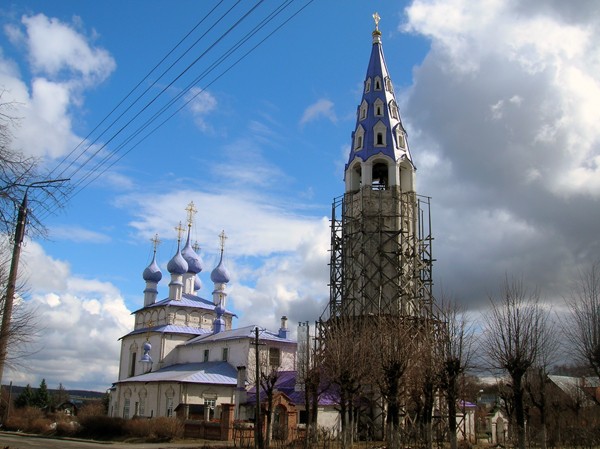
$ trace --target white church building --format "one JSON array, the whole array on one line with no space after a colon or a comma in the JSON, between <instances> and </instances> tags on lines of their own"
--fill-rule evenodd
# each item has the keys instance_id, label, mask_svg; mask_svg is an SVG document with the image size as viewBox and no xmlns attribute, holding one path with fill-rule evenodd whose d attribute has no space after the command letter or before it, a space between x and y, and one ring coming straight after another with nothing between
<instances>
[{"instance_id":1,"label":"white church building","mask_svg":"<svg viewBox=\"0 0 600 449\"><path fill-rule=\"evenodd\" d=\"M158 300L158 286L163 277L156 259L157 237L154 241L154 253L151 263L142 273L146 284L143 307L133 312L135 319L134 329L122 337L118 379L110 389L109 416L128 418L143 417L179 416L185 418L193 417L206 420L220 417L220 404L235 404L235 419L249 419L239 406L244 400L245 392L254 382L256 335L257 326L253 325L235 329L231 326L235 314L227 308L227 286L230 276L223 259L225 234L221 233L221 253L218 265L212 270L210 278L214 285L210 299L200 296L201 284L199 276L203 263L197 248L191 245L190 232L194 208L191 202L188 209L188 223L187 238L184 248L180 249L181 236L184 230L180 226L177 250L166 266L170 276L168 297ZM282 317L280 329L273 331L258 327L259 361L269 369L288 371L296 369L296 342L290 339L286 316Z\"/></svg>"}]
</instances>

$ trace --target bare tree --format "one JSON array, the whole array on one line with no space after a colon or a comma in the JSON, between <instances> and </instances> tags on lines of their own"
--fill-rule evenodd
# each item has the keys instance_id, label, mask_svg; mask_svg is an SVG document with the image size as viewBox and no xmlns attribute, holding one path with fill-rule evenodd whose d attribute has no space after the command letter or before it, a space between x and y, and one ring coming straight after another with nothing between
<instances>
[{"instance_id":1,"label":"bare tree","mask_svg":"<svg viewBox=\"0 0 600 449\"><path fill-rule=\"evenodd\" d=\"M381 315L383 316L372 317L370 329L369 340L372 344L371 352L373 356L373 377L376 381L376 385L386 405L385 436L388 448L393 449L400 447L400 421L402 408L402 400L406 393L406 381L405 376L411 364L411 358L415 351L415 343L422 335L422 331L416 322L409 318L396 315Z\"/></svg>"},{"instance_id":2,"label":"bare tree","mask_svg":"<svg viewBox=\"0 0 600 449\"><path fill-rule=\"evenodd\" d=\"M547 423L548 419L550 405L548 395L548 376L550 368L557 361L561 344L560 340L558 336L557 327L554 321L547 319L545 327L540 337L540 346L537 359L533 365L526 374L526 389L530 400L533 406L539 411L540 419L540 441L542 449L546 449L547 445L548 435Z\"/></svg>"},{"instance_id":3,"label":"bare tree","mask_svg":"<svg viewBox=\"0 0 600 449\"><path fill-rule=\"evenodd\" d=\"M51 208L60 206L58 194L62 194L65 189L63 183L50 180L40 181L37 160L26 156L13 148L13 129L19 125L19 120L14 114L16 103L1 101L5 92L1 91L0 98L0 234L13 240L13 248L11 252L9 241L0 246L0 288L2 292L0 342L0 386L4 365L18 359L24 349L24 344L33 338L34 325L32 312L22 307L19 312L18 289L17 285L19 258L22 243L26 230L26 224L38 234L45 234L45 229L39 220L37 213L29 213L30 208L49 212ZM29 189L39 191L38 197L28 199ZM16 298L17 310L12 310Z\"/></svg>"},{"instance_id":4,"label":"bare tree","mask_svg":"<svg viewBox=\"0 0 600 449\"><path fill-rule=\"evenodd\" d=\"M563 328L574 355L578 362L590 369L600 378L600 262L595 262L586 270L580 271L578 277L573 286L571 294L567 299L570 315Z\"/></svg>"},{"instance_id":5,"label":"bare tree","mask_svg":"<svg viewBox=\"0 0 600 449\"><path fill-rule=\"evenodd\" d=\"M455 302L443 298L441 304L441 328L439 334L442 369L441 370L441 387L445 394L448 413L448 425L450 444L451 449L457 449L457 407L459 396L460 379L464 374L471 362L473 341L473 328L465 310Z\"/></svg>"},{"instance_id":6,"label":"bare tree","mask_svg":"<svg viewBox=\"0 0 600 449\"><path fill-rule=\"evenodd\" d=\"M342 447L347 448L353 444L356 412L356 404L362 390L370 376L372 369L372 357L369 353L371 346L365 336L368 332L367 321L360 317L350 317L333 317L321 324L321 352L323 363L322 367L325 380L334 386L339 394L339 403L342 428Z\"/></svg>"},{"instance_id":7,"label":"bare tree","mask_svg":"<svg viewBox=\"0 0 600 449\"><path fill-rule=\"evenodd\" d=\"M549 313L540 302L539 290L528 291L524 286L522 280L510 279L506 277L500 299L491 298L491 307L488 313L484 315L485 329L482 345L491 367L502 370L509 375L511 383L510 388L514 409L518 448L526 449L524 394L524 377L527 371L536 363L543 351L543 345L548 340L544 337L548 331Z\"/></svg>"}]
</instances>

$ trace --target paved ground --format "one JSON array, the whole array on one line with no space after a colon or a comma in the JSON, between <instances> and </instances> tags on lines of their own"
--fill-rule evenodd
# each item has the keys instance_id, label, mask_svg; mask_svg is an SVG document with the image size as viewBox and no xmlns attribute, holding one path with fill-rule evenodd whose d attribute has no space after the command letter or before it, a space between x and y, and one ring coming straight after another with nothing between
<instances>
[{"instance_id":1,"label":"paved ground","mask_svg":"<svg viewBox=\"0 0 600 449\"><path fill-rule=\"evenodd\" d=\"M132 443L110 442L101 442L73 439L51 438L27 434L8 432L0 432L0 449L29 449L33 448L42 449L181 449L202 449L209 446L220 447L225 447L227 443L205 440L185 440L168 443Z\"/></svg>"}]
</instances>

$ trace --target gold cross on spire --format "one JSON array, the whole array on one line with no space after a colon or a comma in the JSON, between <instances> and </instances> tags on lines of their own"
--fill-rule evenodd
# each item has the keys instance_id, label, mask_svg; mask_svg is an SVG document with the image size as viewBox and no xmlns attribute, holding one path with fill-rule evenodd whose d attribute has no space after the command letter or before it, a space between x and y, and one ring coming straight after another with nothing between
<instances>
[{"instance_id":1,"label":"gold cross on spire","mask_svg":"<svg viewBox=\"0 0 600 449\"><path fill-rule=\"evenodd\" d=\"M183 229L181 221L180 221L177 227L173 228L177 231L178 241L180 241L183 234L185 230Z\"/></svg>"},{"instance_id":2,"label":"gold cross on spire","mask_svg":"<svg viewBox=\"0 0 600 449\"><path fill-rule=\"evenodd\" d=\"M201 248L197 241L195 241L192 247L197 254L198 252Z\"/></svg>"},{"instance_id":3,"label":"gold cross on spire","mask_svg":"<svg viewBox=\"0 0 600 449\"><path fill-rule=\"evenodd\" d=\"M380 31L378 29L378 25L380 21L380 17L378 13L376 11L372 16L375 22L376 27L376 31Z\"/></svg>"},{"instance_id":4,"label":"gold cross on spire","mask_svg":"<svg viewBox=\"0 0 600 449\"><path fill-rule=\"evenodd\" d=\"M221 251L222 253L224 250L225 242L228 237L226 235L223 229L222 231L219 235Z\"/></svg>"},{"instance_id":5,"label":"gold cross on spire","mask_svg":"<svg viewBox=\"0 0 600 449\"><path fill-rule=\"evenodd\" d=\"M156 253L158 245L161 243L162 243L159 239L158 233L156 233L154 237L151 239L149 240L151 241L153 245L153 249L154 253Z\"/></svg>"},{"instance_id":6,"label":"gold cross on spire","mask_svg":"<svg viewBox=\"0 0 600 449\"><path fill-rule=\"evenodd\" d=\"M191 201L185 209L187 212L187 217L188 227L191 227L193 223L193 218L196 213L197 213L197 209L196 209L193 201Z\"/></svg>"}]
</instances>

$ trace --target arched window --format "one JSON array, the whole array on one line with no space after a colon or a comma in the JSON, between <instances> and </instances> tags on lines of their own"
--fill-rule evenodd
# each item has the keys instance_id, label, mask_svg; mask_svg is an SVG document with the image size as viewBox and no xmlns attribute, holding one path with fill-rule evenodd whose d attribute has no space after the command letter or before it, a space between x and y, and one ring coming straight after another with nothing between
<instances>
[{"instance_id":1,"label":"arched window","mask_svg":"<svg viewBox=\"0 0 600 449\"><path fill-rule=\"evenodd\" d=\"M374 115L380 117L384 115L383 113L384 105L383 101L381 99L377 99L374 103Z\"/></svg>"},{"instance_id":2,"label":"arched window","mask_svg":"<svg viewBox=\"0 0 600 449\"><path fill-rule=\"evenodd\" d=\"M388 75L385 79L386 90L390 92L393 92L393 86L391 80L391 79Z\"/></svg>"},{"instance_id":3,"label":"arched window","mask_svg":"<svg viewBox=\"0 0 600 449\"><path fill-rule=\"evenodd\" d=\"M360 120L362 120L366 119L367 116L368 104L365 99L363 101L360 106L360 110L359 114Z\"/></svg>"},{"instance_id":4,"label":"arched window","mask_svg":"<svg viewBox=\"0 0 600 449\"><path fill-rule=\"evenodd\" d=\"M380 77L378 75L376 78L375 76L374 86L374 90L378 91L382 90L382 81Z\"/></svg>"},{"instance_id":5,"label":"arched window","mask_svg":"<svg viewBox=\"0 0 600 449\"><path fill-rule=\"evenodd\" d=\"M371 86L371 78L368 78L365 82L365 93L366 93L370 92Z\"/></svg>"},{"instance_id":6,"label":"arched window","mask_svg":"<svg viewBox=\"0 0 600 449\"><path fill-rule=\"evenodd\" d=\"M401 149L405 149L406 147L405 136L399 124L395 129L395 133L396 137L397 147Z\"/></svg>"},{"instance_id":7,"label":"arched window","mask_svg":"<svg viewBox=\"0 0 600 449\"><path fill-rule=\"evenodd\" d=\"M393 99L389 104L389 108L391 117L395 119L399 119L398 110L396 103L395 103Z\"/></svg>"},{"instance_id":8,"label":"arched window","mask_svg":"<svg viewBox=\"0 0 600 449\"><path fill-rule=\"evenodd\" d=\"M383 122L379 121L374 127L373 129L374 133L374 140L373 144L380 147L382 146L386 146L386 137L387 129Z\"/></svg>"},{"instance_id":9,"label":"arched window","mask_svg":"<svg viewBox=\"0 0 600 449\"><path fill-rule=\"evenodd\" d=\"M373 165L372 172L372 190L386 190L388 183L388 165L383 162L378 162Z\"/></svg>"},{"instance_id":10,"label":"arched window","mask_svg":"<svg viewBox=\"0 0 600 449\"><path fill-rule=\"evenodd\" d=\"M363 148L364 140L364 129L360 124L356 131L354 137L354 150L357 151L362 149Z\"/></svg>"}]
</instances>

